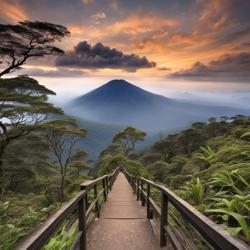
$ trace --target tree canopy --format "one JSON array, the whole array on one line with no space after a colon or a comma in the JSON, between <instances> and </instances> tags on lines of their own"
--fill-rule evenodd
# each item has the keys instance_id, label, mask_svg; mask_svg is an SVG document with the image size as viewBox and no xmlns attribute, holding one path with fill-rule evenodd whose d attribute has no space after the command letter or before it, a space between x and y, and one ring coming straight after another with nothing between
<instances>
[{"instance_id":1,"label":"tree canopy","mask_svg":"<svg viewBox=\"0 0 250 250\"><path fill-rule=\"evenodd\" d=\"M39 84L36 80L31 78L27 76L20 76L15 78L0 79L0 116L1 138L0 142L1 144L13 138L18 137L33 129L36 124L43 122L47 118L49 113L59 114L63 113L61 109L54 107L51 103L47 102L48 95L55 95L55 93L44 86Z\"/></svg>"},{"instance_id":2,"label":"tree canopy","mask_svg":"<svg viewBox=\"0 0 250 250\"><path fill-rule=\"evenodd\" d=\"M44 86L40 85L36 80L26 76L18 76L20 77L12 78L0 79L0 158L3 153L5 148L11 141L20 137L28 134L36 129L38 125L42 123L47 119L50 114L61 114L64 112L47 101L48 95L54 95L55 93Z\"/></svg>"},{"instance_id":3,"label":"tree canopy","mask_svg":"<svg viewBox=\"0 0 250 250\"><path fill-rule=\"evenodd\" d=\"M128 156L129 153L133 151L137 142L140 141L144 140L146 133L129 126L125 129L117 133L113 138L113 143L117 143L121 145L125 156Z\"/></svg>"},{"instance_id":4,"label":"tree canopy","mask_svg":"<svg viewBox=\"0 0 250 250\"><path fill-rule=\"evenodd\" d=\"M62 55L64 51L53 45L54 42L59 41L64 37L69 35L69 32L66 27L59 25L46 22L39 22L23 21L15 25L7 24L0 24L0 62L5 68L0 71L0 77L13 71L17 69L26 62L28 58L37 57L42 57L46 55Z\"/></svg>"}]
</instances>

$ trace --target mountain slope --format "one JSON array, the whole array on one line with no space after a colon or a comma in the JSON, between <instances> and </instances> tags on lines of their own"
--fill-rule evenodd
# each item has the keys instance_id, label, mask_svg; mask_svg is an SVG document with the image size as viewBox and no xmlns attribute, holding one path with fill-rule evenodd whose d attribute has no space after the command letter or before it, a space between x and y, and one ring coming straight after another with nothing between
<instances>
[{"instance_id":1,"label":"mountain slope","mask_svg":"<svg viewBox=\"0 0 250 250\"><path fill-rule=\"evenodd\" d=\"M123 80L112 80L106 84L84 95L77 98L66 107L67 112L78 117L87 119L93 121L103 123L120 125L124 126L131 125L147 131L166 131L180 129L196 121L206 121L209 117L216 116L230 116L238 114L248 114L247 110L225 107L220 107L200 105L181 102L151 93Z\"/></svg>"}]
</instances>

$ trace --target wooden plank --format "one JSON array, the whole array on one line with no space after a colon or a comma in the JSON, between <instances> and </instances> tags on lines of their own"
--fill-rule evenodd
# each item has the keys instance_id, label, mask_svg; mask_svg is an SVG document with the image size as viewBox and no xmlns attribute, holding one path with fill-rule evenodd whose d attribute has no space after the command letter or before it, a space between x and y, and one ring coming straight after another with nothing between
<instances>
[{"instance_id":1,"label":"wooden plank","mask_svg":"<svg viewBox=\"0 0 250 250\"><path fill-rule=\"evenodd\" d=\"M90 189L99 182L106 178L108 176L106 175L103 176L94 180L85 182L81 184L80 185L81 189L84 190L82 189L86 190L84 189L88 190Z\"/></svg>"}]
</instances>

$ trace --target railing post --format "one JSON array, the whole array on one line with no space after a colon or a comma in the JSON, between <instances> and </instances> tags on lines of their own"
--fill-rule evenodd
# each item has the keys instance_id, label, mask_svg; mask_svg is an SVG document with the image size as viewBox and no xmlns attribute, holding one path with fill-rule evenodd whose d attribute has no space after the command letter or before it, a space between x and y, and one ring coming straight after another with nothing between
<instances>
[{"instance_id":1,"label":"railing post","mask_svg":"<svg viewBox=\"0 0 250 250\"><path fill-rule=\"evenodd\" d=\"M103 194L104 200L106 203L107 199L106 187L105 182L105 177L102 181L103 189Z\"/></svg>"},{"instance_id":2,"label":"railing post","mask_svg":"<svg viewBox=\"0 0 250 250\"><path fill-rule=\"evenodd\" d=\"M167 195L162 192L161 207L160 227L160 245L161 247L166 246L167 241L166 236L165 230L164 228L168 223L168 199Z\"/></svg>"},{"instance_id":3,"label":"railing post","mask_svg":"<svg viewBox=\"0 0 250 250\"><path fill-rule=\"evenodd\" d=\"M84 196L81 200L80 198L80 200L78 206L78 213L79 227L79 231L82 232L80 239L79 244L81 250L86 250L86 205L85 198L86 192Z\"/></svg>"},{"instance_id":4,"label":"railing post","mask_svg":"<svg viewBox=\"0 0 250 250\"><path fill-rule=\"evenodd\" d=\"M136 177L133 177L133 192L135 195L136 191Z\"/></svg>"},{"instance_id":5,"label":"railing post","mask_svg":"<svg viewBox=\"0 0 250 250\"><path fill-rule=\"evenodd\" d=\"M147 218L150 219L151 219L151 215L150 204L150 185L148 182L147 187Z\"/></svg>"},{"instance_id":6,"label":"railing post","mask_svg":"<svg viewBox=\"0 0 250 250\"><path fill-rule=\"evenodd\" d=\"M139 200L139 190L140 192L139 187L139 178L137 176L137 200Z\"/></svg>"},{"instance_id":7,"label":"railing post","mask_svg":"<svg viewBox=\"0 0 250 250\"><path fill-rule=\"evenodd\" d=\"M97 184L95 184L94 187L94 198L97 199L95 206L95 210L97 218L98 217L100 217L99 204L97 197Z\"/></svg>"},{"instance_id":8,"label":"railing post","mask_svg":"<svg viewBox=\"0 0 250 250\"><path fill-rule=\"evenodd\" d=\"M86 205L85 205L87 210L88 206L88 196L87 191L88 191L86 186L82 185L80 186L81 190L86 190L85 199L85 201Z\"/></svg>"},{"instance_id":9,"label":"railing post","mask_svg":"<svg viewBox=\"0 0 250 250\"><path fill-rule=\"evenodd\" d=\"M144 183L144 182L145 181L141 180L141 205L144 206L145 206L145 201L143 193Z\"/></svg>"},{"instance_id":10,"label":"railing post","mask_svg":"<svg viewBox=\"0 0 250 250\"><path fill-rule=\"evenodd\" d=\"M110 192L111 190L111 182L112 180L110 176L108 178L108 188Z\"/></svg>"},{"instance_id":11,"label":"railing post","mask_svg":"<svg viewBox=\"0 0 250 250\"><path fill-rule=\"evenodd\" d=\"M108 180L108 176L105 178L106 184L107 196L109 192L109 188L108 184L109 184Z\"/></svg>"}]
</instances>

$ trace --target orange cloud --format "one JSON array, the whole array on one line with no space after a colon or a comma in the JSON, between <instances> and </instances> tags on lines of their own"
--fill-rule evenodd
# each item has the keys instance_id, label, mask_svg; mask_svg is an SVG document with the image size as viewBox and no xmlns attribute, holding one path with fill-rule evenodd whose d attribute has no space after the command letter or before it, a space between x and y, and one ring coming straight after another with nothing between
<instances>
[{"instance_id":1,"label":"orange cloud","mask_svg":"<svg viewBox=\"0 0 250 250\"><path fill-rule=\"evenodd\" d=\"M137 15L128 18L124 20L118 21L108 27L108 30L114 34L115 33L123 33L129 35L136 35L141 33L145 33L155 31L155 30L160 28L161 29L165 28L166 29L170 27L174 27L177 26L178 22L176 19L159 18L150 16L142 15Z\"/></svg>"},{"instance_id":2,"label":"orange cloud","mask_svg":"<svg viewBox=\"0 0 250 250\"><path fill-rule=\"evenodd\" d=\"M71 34L76 35L80 35L84 33L84 29L81 27L77 25L69 25L68 28Z\"/></svg>"},{"instance_id":3,"label":"orange cloud","mask_svg":"<svg viewBox=\"0 0 250 250\"><path fill-rule=\"evenodd\" d=\"M1 7L0 12L4 14L10 21L14 21L14 22L26 20L28 19L28 17L25 10L24 9L21 5L18 0L2 0L1 3Z\"/></svg>"},{"instance_id":4,"label":"orange cloud","mask_svg":"<svg viewBox=\"0 0 250 250\"><path fill-rule=\"evenodd\" d=\"M198 30L201 31L205 29L211 32L217 32L220 30L227 30L233 28L239 24L237 20L235 18L233 14L234 10L236 6L234 6L234 1L226 0L212 0L208 1L202 0L197 0L198 4L200 4L203 8L201 15L198 21Z\"/></svg>"}]
</instances>

